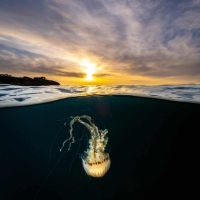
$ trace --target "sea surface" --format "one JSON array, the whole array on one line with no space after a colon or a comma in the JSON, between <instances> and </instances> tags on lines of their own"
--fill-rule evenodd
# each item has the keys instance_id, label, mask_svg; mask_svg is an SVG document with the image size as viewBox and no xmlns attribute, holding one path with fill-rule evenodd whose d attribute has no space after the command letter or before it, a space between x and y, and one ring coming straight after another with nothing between
<instances>
[{"instance_id":1,"label":"sea surface","mask_svg":"<svg viewBox=\"0 0 200 200\"><path fill-rule=\"evenodd\" d=\"M73 97L78 97L96 95L123 95L156 98L183 102L200 103L200 85L195 84L181 85L171 85L149 86L140 86L128 85L106 86L46 86L18 86L6 85L0 84L0 108L5 107L22 106L26 105L30 105L49 102L57 100L62 99Z\"/></svg>"},{"instance_id":2,"label":"sea surface","mask_svg":"<svg viewBox=\"0 0 200 200\"><path fill-rule=\"evenodd\" d=\"M189 85L141 86L79 86L75 87L69 86L36 87L0 85L0 131L1 135L0 146L0 199L5 200L28 199L45 200L68 200L72 199L76 200L127 199L143 200L150 199L190 199L195 200L200 199L199 187L200 173L199 155L200 151L199 138L200 104L200 85ZM111 160L111 168L103 178L93 178L88 176L83 169L80 156L87 148L89 133L81 124L74 124L73 133L76 141L68 151L68 142L61 153L60 151L63 141L69 137L69 133L71 116L82 116L89 115L100 130L107 128L109 141L105 151L109 153Z\"/></svg>"}]
</instances>

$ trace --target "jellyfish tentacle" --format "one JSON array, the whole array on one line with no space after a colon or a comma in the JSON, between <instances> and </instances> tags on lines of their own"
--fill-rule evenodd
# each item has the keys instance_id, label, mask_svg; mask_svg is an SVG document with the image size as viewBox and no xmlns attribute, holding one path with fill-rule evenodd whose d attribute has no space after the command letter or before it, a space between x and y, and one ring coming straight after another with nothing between
<instances>
[{"instance_id":1,"label":"jellyfish tentacle","mask_svg":"<svg viewBox=\"0 0 200 200\"><path fill-rule=\"evenodd\" d=\"M70 122L70 128L69 133L70 131L70 137L66 140L64 141L61 148L60 149L61 152L64 147L66 142L72 140L69 144L69 146L68 150L70 150L71 146L71 144L75 142L75 140L72 133L73 129L73 124L79 119L78 115L77 117L70 117L73 118Z\"/></svg>"},{"instance_id":2,"label":"jellyfish tentacle","mask_svg":"<svg viewBox=\"0 0 200 200\"><path fill-rule=\"evenodd\" d=\"M94 129L96 134L98 135L98 127L94 125L96 124L92 123L91 119L92 118L86 115L84 115L79 118L84 118L88 120L90 124L93 128Z\"/></svg>"},{"instance_id":3,"label":"jellyfish tentacle","mask_svg":"<svg viewBox=\"0 0 200 200\"><path fill-rule=\"evenodd\" d=\"M69 144L69 146L68 150L70 150L71 146L71 144L75 142L75 140L73 136L73 124L77 121L82 124L85 125L85 126L89 131L92 136L95 132L93 128L94 127L92 127L88 124L82 121L83 120L79 119L84 116L82 116L81 117L77 116L75 117L71 116L71 118L73 118L70 123L70 128L69 133L70 131L70 137L66 140L64 141L62 147L60 149L61 152L64 147L66 142L72 140ZM85 118L87 118L91 123L91 118L87 116L85 116L83 117Z\"/></svg>"},{"instance_id":4,"label":"jellyfish tentacle","mask_svg":"<svg viewBox=\"0 0 200 200\"><path fill-rule=\"evenodd\" d=\"M92 123L91 118L90 116L84 115L82 116L80 116L80 120L82 118L88 120L91 126L93 127L94 124Z\"/></svg>"},{"instance_id":5,"label":"jellyfish tentacle","mask_svg":"<svg viewBox=\"0 0 200 200\"><path fill-rule=\"evenodd\" d=\"M91 136L95 134L95 132L92 126L91 126L85 122L79 119L78 121L77 119L77 121L85 126L89 131L91 135Z\"/></svg>"}]
</instances>

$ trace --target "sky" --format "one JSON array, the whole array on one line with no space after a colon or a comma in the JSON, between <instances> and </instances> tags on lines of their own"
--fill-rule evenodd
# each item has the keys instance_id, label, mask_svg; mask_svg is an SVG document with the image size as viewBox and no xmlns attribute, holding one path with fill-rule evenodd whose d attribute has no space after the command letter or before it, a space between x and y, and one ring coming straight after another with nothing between
<instances>
[{"instance_id":1,"label":"sky","mask_svg":"<svg viewBox=\"0 0 200 200\"><path fill-rule=\"evenodd\" d=\"M10 74L14 76L27 76L32 77L44 76L48 79L57 81L63 85L151 85L200 83L200 0L16 0L0 0L0 73Z\"/></svg>"}]
</instances>

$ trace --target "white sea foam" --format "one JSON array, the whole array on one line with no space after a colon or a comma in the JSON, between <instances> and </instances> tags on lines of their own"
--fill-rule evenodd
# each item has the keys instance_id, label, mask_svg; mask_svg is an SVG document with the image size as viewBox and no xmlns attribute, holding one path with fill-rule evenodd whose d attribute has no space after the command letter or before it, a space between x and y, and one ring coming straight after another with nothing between
<instances>
[{"instance_id":1,"label":"white sea foam","mask_svg":"<svg viewBox=\"0 0 200 200\"><path fill-rule=\"evenodd\" d=\"M200 103L200 85L191 84L187 85L173 85L151 86L139 86L129 85L107 86L17 86L0 84L0 108L6 107L21 106L37 104L42 103L49 102L61 99L73 97L95 95L123 95L138 96L156 98L160 98L168 100L197 103Z\"/></svg>"}]
</instances>

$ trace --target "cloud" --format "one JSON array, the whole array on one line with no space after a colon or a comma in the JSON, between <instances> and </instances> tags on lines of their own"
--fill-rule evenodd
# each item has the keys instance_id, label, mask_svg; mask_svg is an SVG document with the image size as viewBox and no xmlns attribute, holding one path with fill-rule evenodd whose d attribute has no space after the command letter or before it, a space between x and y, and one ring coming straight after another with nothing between
<instances>
[{"instance_id":1,"label":"cloud","mask_svg":"<svg viewBox=\"0 0 200 200\"><path fill-rule=\"evenodd\" d=\"M104 77L113 76L111 74L93 74L94 77Z\"/></svg>"},{"instance_id":2,"label":"cloud","mask_svg":"<svg viewBox=\"0 0 200 200\"><path fill-rule=\"evenodd\" d=\"M85 73L69 72L63 71L63 68L59 66L50 66L46 67L42 66L37 66L39 67L32 68L30 71L43 74L55 75L69 77L83 78L87 75Z\"/></svg>"},{"instance_id":3,"label":"cloud","mask_svg":"<svg viewBox=\"0 0 200 200\"><path fill-rule=\"evenodd\" d=\"M21 70L53 74L75 77L85 77L83 67L79 65L79 61L84 58L88 59L97 65L98 72L95 76L101 77L112 76L116 76L120 73L126 75L136 75L148 77L191 76L200 76L200 23L199 19L200 8L200 4L199 0L194 0L189 2L185 0L178 1L150 0L133 1L125 0L118 1L112 0L86 1L78 0L52 0L36 1L29 4L24 3L15 7L10 7L4 0L0 9L0 18L5 20L0 21L0 44L4 45L4 49L0 50L0 69L5 69L9 64L13 70Z\"/></svg>"},{"instance_id":4,"label":"cloud","mask_svg":"<svg viewBox=\"0 0 200 200\"><path fill-rule=\"evenodd\" d=\"M3 46L0 45L0 60L1 60L0 64L0 68L2 72L12 73L14 71L17 73L23 73L25 76L25 73L32 73L30 72L41 74L53 75L71 77L82 78L86 76L86 74L81 72L67 71L64 63L60 62L60 60L52 59L36 54L24 51L20 51L16 49ZM1 49L3 47L6 49ZM62 65L64 66L59 66Z\"/></svg>"}]
</instances>

